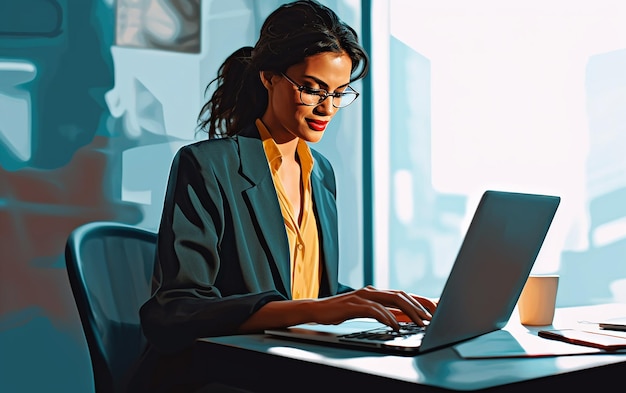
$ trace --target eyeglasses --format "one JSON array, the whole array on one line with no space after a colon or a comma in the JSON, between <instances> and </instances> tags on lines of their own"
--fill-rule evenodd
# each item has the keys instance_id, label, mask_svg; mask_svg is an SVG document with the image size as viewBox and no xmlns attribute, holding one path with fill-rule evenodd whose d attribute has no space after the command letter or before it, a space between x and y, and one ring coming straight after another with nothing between
<instances>
[{"instance_id":1,"label":"eyeglasses","mask_svg":"<svg viewBox=\"0 0 626 393\"><path fill-rule=\"evenodd\" d=\"M319 105L328 97L332 97L332 105L337 108L342 108L347 106L354 102L359 95L360 94L348 85L343 92L337 92L329 93L328 90L311 88L303 85L299 85L285 74L281 73L289 82L295 86L300 93L300 99L302 103L307 106L315 106Z\"/></svg>"}]
</instances>

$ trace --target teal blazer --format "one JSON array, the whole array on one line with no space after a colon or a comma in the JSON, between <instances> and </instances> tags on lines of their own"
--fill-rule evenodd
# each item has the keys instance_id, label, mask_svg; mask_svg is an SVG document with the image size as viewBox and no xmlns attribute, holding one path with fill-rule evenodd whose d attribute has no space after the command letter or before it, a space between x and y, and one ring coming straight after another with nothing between
<instances>
[{"instance_id":1,"label":"teal blazer","mask_svg":"<svg viewBox=\"0 0 626 393\"><path fill-rule=\"evenodd\" d=\"M160 285L150 300L142 306L140 314L143 331L150 344L164 351L175 351L192 344L199 337L233 334L248 317L267 302L290 299L290 254L287 235L278 199L261 140L255 126L250 126L237 136L220 139L205 140L182 147L177 153L172 163L159 230L156 263ZM338 283L338 235L335 176L330 161L311 148L315 163L311 177L314 212L317 219L323 270L320 291L320 298L353 290Z\"/></svg>"}]
</instances>

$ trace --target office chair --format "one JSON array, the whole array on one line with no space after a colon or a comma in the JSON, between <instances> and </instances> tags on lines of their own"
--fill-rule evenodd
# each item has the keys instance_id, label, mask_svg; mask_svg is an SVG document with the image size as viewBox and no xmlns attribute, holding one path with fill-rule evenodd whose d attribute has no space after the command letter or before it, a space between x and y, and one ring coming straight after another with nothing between
<instances>
[{"instance_id":1,"label":"office chair","mask_svg":"<svg viewBox=\"0 0 626 393\"><path fill-rule=\"evenodd\" d=\"M66 243L65 253L68 276L86 339L91 360L96 393L109 393L118 391L126 372L139 357L147 345L140 326L139 308L151 295L151 286L157 237L155 233L135 226L111 222L93 222L80 226L72 231Z\"/></svg>"}]
</instances>

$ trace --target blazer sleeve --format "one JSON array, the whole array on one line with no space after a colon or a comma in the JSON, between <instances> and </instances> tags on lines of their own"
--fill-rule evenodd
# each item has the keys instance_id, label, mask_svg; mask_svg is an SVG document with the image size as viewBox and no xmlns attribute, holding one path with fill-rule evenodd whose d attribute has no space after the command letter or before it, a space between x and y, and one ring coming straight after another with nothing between
<instances>
[{"instance_id":1,"label":"blazer sleeve","mask_svg":"<svg viewBox=\"0 0 626 393\"><path fill-rule=\"evenodd\" d=\"M184 146L176 155L172 163L159 230L156 260L156 265L160 272L161 279L160 286L149 300L140 308L140 316L143 332L149 342L162 351L167 352L178 351L192 344L198 338L203 337L234 334L240 325L267 302L287 299L274 288L266 288L262 291L251 291L246 289L237 263L223 260L224 256L220 254L221 245L228 233L224 223L224 203L218 180L212 170L201 165L191 151ZM219 274L225 274L230 279L220 281L221 288L216 285Z\"/></svg>"}]
</instances>

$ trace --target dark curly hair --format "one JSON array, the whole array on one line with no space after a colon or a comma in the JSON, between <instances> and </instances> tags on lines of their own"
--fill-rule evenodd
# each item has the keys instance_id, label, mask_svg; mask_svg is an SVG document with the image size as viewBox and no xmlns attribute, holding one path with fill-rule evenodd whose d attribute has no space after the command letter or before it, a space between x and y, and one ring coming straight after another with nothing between
<instances>
[{"instance_id":1,"label":"dark curly hair","mask_svg":"<svg viewBox=\"0 0 626 393\"><path fill-rule=\"evenodd\" d=\"M369 66L369 57L358 41L358 36L354 29L345 23L329 8L313 0L300 0L282 5L270 14L262 25L259 39L254 47L242 47L230 55L219 68L217 77L208 84L207 89L214 83L218 84L210 99L204 104L198 117L198 128L208 133L209 139L235 135L257 118L261 117L268 104L267 92L259 77L259 71L284 72L292 65L303 62L306 57L326 52L345 52L352 61L351 82L366 77Z\"/></svg>"}]
</instances>

